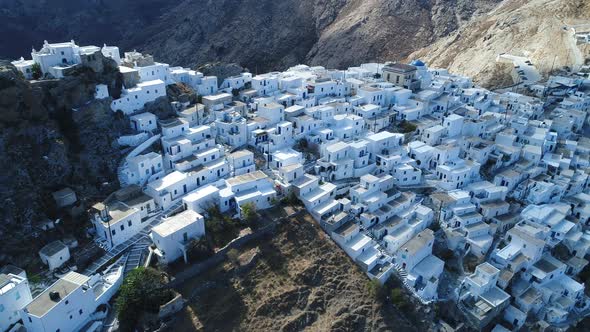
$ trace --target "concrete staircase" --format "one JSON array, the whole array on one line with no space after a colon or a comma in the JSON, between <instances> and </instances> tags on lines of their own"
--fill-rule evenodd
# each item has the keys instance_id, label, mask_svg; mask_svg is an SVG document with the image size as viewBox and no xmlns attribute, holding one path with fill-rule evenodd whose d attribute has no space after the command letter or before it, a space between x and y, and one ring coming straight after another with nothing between
<instances>
[{"instance_id":1,"label":"concrete staircase","mask_svg":"<svg viewBox=\"0 0 590 332\"><path fill-rule=\"evenodd\" d=\"M399 264L395 263L394 262L394 266L400 277L404 283L406 283L407 277L408 274L407 274L406 270L402 268Z\"/></svg>"},{"instance_id":2,"label":"concrete staircase","mask_svg":"<svg viewBox=\"0 0 590 332\"><path fill-rule=\"evenodd\" d=\"M101 257L95 261L83 271L83 274L88 275L94 274L110 261L133 246L140 241L146 248L150 244L145 245L146 239L149 241L148 235L152 228L162 221L163 211L158 211L150 216L146 222L148 223L143 230L126 241L110 249ZM131 257L129 259L131 262Z\"/></svg>"},{"instance_id":3,"label":"concrete staircase","mask_svg":"<svg viewBox=\"0 0 590 332\"><path fill-rule=\"evenodd\" d=\"M407 279L408 275L407 271L398 264L394 262L394 267L403 284L405 288L413 294L421 303L426 305L432 302L432 300L426 300L421 297L412 286L408 283Z\"/></svg>"},{"instance_id":4,"label":"concrete staircase","mask_svg":"<svg viewBox=\"0 0 590 332\"><path fill-rule=\"evenodd\" d=\"M124 158L122 164L118 167L117 172L118 179L121 187L125 187L125 186L129 185L129 182L127 174L125 172L128 166L128 164Z\"/></svg>"},{"instance_id":5,"label":"concrete staircase","mask_svg":"<svg viewBox=\"0 0 590 332\"><path fill-rule=\"evenodd\" d=\"M148 249L152 242L148 235L150 233L145 233L143 237L140 240L133 244L129 250L129 257L126 265L124 271L124 276L127 276L129 272L138 267L142 264L146 254L149 249ZM145 230L141 231L144 232Z\"/></svg>"}]
</instances>

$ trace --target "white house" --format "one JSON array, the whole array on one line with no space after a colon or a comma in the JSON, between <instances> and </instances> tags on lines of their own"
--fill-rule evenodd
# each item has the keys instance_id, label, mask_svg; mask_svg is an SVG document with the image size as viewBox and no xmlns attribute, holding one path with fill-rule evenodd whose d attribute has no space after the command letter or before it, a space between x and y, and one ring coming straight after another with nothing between
<instances>
[{"instance_id":1,"label":"white house","mask_svg":"<svg viewBox=\"0 0 590 332\"><path fill-rule=\"evenodd\" d=\"M255 171L254 157L254 153L248 150L238 150L228 155L228 161L232 170L232 174L235 176L253 172Z\"/></svg>"},{"instance_id":2,"label":"white house","mask_svg":"<svg viewBox=\"0 0 590 332\"><path fill-rule=\"evenodd\" d=\"M102 275L97 274L90 277L74 272L70 272L63 276L31 301L20 313L26 331L53 332L70 332L79 331L85 324L89 322L99 305L107 303L121 285L123 278L123 266L110 266Z\"/></svg>"},{"instance_id":3,"label":"white house","mask_svg":"<svg viewBox=\"0 0 590 332\"><path fill-rule=\"evenodd\" d=\"M501 290L496 284L499 276L500 270L488 263L482 263L476 267L475 273L472 274L464 279L459 289L460 306L475 322L478 327L482 327L486 325L502 312L510 303L510 295Z\"/></svg>"},{"instance_id":4,"label":"white house","mask_svg":"<svg viewBox=\"0 0 590 332\"><path fill-rule=\"evenodd\" d=\"M264 118L269 120L269 124L276 124L285 120L285 116L284 112L285 108L283 105L273 102L271 103L265 103L257 105L257 115Z\"/></svg>"},{"instance_id":5,"label":"white house","mask_svg":"<svg viewBox=\"0 0 590 332\"><path fill-rule=\"evenodd\" d=\"M416 292L420 297L426 300L436 299L438 296L437 290L439 281L439 277L443 270L444 266L444 262L432 254L432 249L434 242L434 234L432 230L428 229L424 229L399 249L396 255L396 263L403 269L408 271L407 282Z\"/></svg>"},{"instance_id":6,"label":"white house","mask_svg":"<svg viewBox=\"0 0 590 332\"><path fill-rule=\"evenodd\" d=\"M146 186L145 193L153 199L156 205L155 207L164 210L166 209L179 200L184 195L196 188L196 175L191 174L178 171L174 171L159 179L151 182Z\"/></svg>"},{"instance_id":7,"label":"white house","mask_svg":"<svg viewBox=\"0 0 590 332\"><path fill-rule=\"evenodd\" d=\"M59 208L68 206L73 204L77 202L77 198L76 194L72 189L68 188L64 188L62 189L57 191L52 194L53 197L56 203L56 204Z\"/></svg>"},{"instance_id":8,"label":"white house","mask_svg":"<svg viewBox=\"0 0 590 332\"><path fill-rule=\"evenodd\" d=\"M302 164L303 160L302 153L295 150L291 148L287 148L272 152L269 164L271 168L276 169L296 164Z\"/></svg>"},{"instance_id":9,"label":"white house","mask_svg":"<svg viewBox=\"0 0 590 332\"><path fill-rule=\"evenodd\" d=\"M222 201L220 194L220 189L212 185L206 185L196 189L182 198L184 209L189 209L201 214L206 213L209 208L218 206L221 212L225 212L231 208L229 198L227 198Z\"/></svg>"},{"instance_id":10,"label":"white house","mask_svg":"<svg viewBox=\"0 0 590 332\"><path fill-rule=\"evenodd\" d=\"M156 210L157 206L152 198L142 193L141 188L135 185L131 185L115 192L108 197L104 202L95 204L89 211L90 218L95 230L97 238L108 248L114 247L132 237L141 231L147 224L148 217Z\"/></svg>"},{"instance_id":11,"label":"white house","mask_svg":"<svg viewBox=\"0 0 590 332\"><path fill-rule=\"evenodd\" d=\"M95 93L94 95L95 99L104 99L109 97L109 94L107 85L103 84L97 84L95 87Z\"/></svg>"},{"instance_id":12,"label":"white house","mask_svg":"<svg viewBox=\"0 0 590 332\"><path fill-rule=\"evenodd\" d=\"M205 234L204 217L192 210L185 210L185 211L166 219L161 223L153 228L150 236L157 248L154 252L163 263L170 263L183 256L186 264L187 260L187 246L190 240L201 237Z\"/></svg>"},{"instance_id":13,"label":"white house","mask_svg":"<svg viewBox=\"0 0 590 332\"><path fill-rule=\"evenodd\" d=\"M157 117L153 114L149 112L145 112L143 113L137 114L130 116L131 128L139 132L150 132L156 130L158 126Z\"/></svg>"},{"instance_id":14,"label":"white house","mask_svg":"<svg viewBox=\"0 0 590 332\"><path fill-rule=\"evenodd\" d=\"M61 241L57 240L46 245L39 251L40 258L44 264L48 265L50 272L62 266L67 261L70 259L70 252L68 247Z\"/></svg>"},{"instance_id":15,"label":"white house","mask_svg":"<svg viewBox=\"0 0 590 332\"><path fill-rule=\"evenodd\" d=\"M161 155L153 151L146 154L142 154L128 159L127 164L128 164L127 168L123 171L125 175L127 184L134 184L142 186L149 182L157 180L164 176L163 160Z\"/></svg>"},{"instance_id":16,"label":"white house","mask_svg":"<svg viewBox=\"0 0 590 332\"><path fill-rule=\"evenodd\" d=\"M116 99L111 102L111 109L114 111L121 111L127 115L133 114L134 112L142 109L146 103L156 100L157 98L166 96L166 89L164 81L157 79L158 80L147 81L139 83L135 87L128 89L124 89L119 99Z\"/></svg>"},{"instance_id":17,"label":"white house","mask_svg":"<svg viewBox=\"0 0 590 332\"><path fill-rule=\"evenodd\" d=\"M8 274L0 273L0 331L8 331L11 326L20 320L20 310L33 300L30 290L28 281L26 277L13 274Z\"/></svg>"},{"instance_id":18,"label":"white house","mask_svg":"<svg viewBox=\"0 0 590 332\"><path fill-rule=\"evenodd\" d=\"M11 62L23 75L25 79L29 80L33 78L33 66L36 62L32 60L26 60L22 57L18 60L16 60Z\"/></svg>"},{"instance_id":19,"label":"white house","mask_svg":"<svg viewBox=\"0 0 590 332\"><path fill-rule=\"evenodd\" d=\"M247 203L253 203L257 209L262 209L269 208L272 204L277 194L272 180L265 174L261 171L256 171L254 172L241 175L225 180L227 188L221 191L224 192L231 192L237 204L238 208Z\"/></svg>"},{"instance_id":20,"label":"white house","mask_svg":"<svg viewBox=\"0 0 590 332\"><path fill-rule=\"evenodd\" d=\"M106 57L108 57L112 59L116 62L117 66L121 64L120 52L118 47L116 46L107 46L105 43L101 49L102 54Z\"/></svg>"}]
</instances>

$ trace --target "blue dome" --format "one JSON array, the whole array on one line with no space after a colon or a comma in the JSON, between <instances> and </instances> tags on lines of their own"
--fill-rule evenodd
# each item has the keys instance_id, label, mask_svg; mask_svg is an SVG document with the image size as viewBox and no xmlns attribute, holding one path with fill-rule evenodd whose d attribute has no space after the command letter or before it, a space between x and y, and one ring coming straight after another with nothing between
<instances>
[{"instance_id":1,"label":"blue dome","mask_svg":"<svg viewBox=\"0 0 590 332\"><path fill-rule=\"evenodd\" d=\"M425 63L418 59L417 60L413 60L411 63L411 65L418 67L422 67L425 66Z\"/></svg>"}]
</instances>

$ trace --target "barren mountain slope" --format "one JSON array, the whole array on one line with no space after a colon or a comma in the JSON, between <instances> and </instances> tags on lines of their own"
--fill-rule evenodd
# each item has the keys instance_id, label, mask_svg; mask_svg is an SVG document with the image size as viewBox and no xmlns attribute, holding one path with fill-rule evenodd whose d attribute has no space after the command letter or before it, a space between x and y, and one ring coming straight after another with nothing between
<instances>
[{"instance_id":1,"label":"barren mountain slope","mask_svg":"<svg viewBox=\"0 0 590 332\"><path fill-rule=\"evenodd\" d=\"M153 53L158 60L177 65L192 66L217 61L237 63L253 71L280 69L303 62L341 68L350 65L368 61L401 59L413 51L449 34L475 15L493 9L501 0L240 0L187 0L175 2L160 0L82 0L76 1L0 0L0 29L6 37L0 45L0 57L13 58L28 55L32 46L40 47L44 38L50 41L69 40L73 38L81 44L117 44L124 50L136 49Z\"/></svg>"},{"instance_id":2,"label":"barren mountain slope","mask_svg":"<svg viewBox=\"0 0 590 332\"><path fill-rule=\"evenodd\" d=\"M388 0L350 0L331 24L320 32L319 39L307 55L308 62L329 67L341 67L355 65L363 62L376 60L385 61L399 60L406 56L414 50L427 46L442 37L447 36L473 17L490 10L496 6L499 0L442 0L420 1Z\"/></svg>"},{"instance_id":3,"label":"barren mountain slope","mask_svg":"<svg viewBox=\"0 0 590 332\"><path fill-rule=\"evenodd\" d=\"M580 45L576 46L571 30L563 28L590 21L590 2L586 0L506 0L493 11L475 19L447 37L410 55L407 60L418 58L426 61L432 67L445 67L454 72L474 77L478 83L485 85L494 85L498 71L503 71L502 66L495 62L496 56L501 53L528 56L542 73L547 73L553 66L558 67L566 65L581 65L588 54L588 48Z\"/></svg>"}]
</instances>

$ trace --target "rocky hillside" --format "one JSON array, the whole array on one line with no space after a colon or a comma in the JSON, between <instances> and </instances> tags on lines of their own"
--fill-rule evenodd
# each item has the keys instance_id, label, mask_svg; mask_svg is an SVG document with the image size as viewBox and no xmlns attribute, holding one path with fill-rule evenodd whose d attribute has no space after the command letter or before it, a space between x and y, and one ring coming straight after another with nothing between
<instances>
[{"instance_id":1,"label":"rocky hillside","mask_svg":"<svg viewBox=\"0 0 590 332\"><path fill-rule=\"evenodd\" d=\"M50 193L67 186L73 189L81 200L92 199L105 195L117 187L116 172L122 151L116 144L116 137L130 130L128 119L116 116L110 109L110 100L93 101L95 84L107 84L111 94L116 94L120 87L119 73L113 60L103 58L104 72L96 73L87 68L82 68L66 79L44 81L31 83L24 80L14 66L7 62L0 62L0 157L0 189L0 264L13 263L25 268L31 259L36 258L36 250L50 239L64 236L56 234L74 232L80 240L86 226L86 218L63 217L63 212L58 211ZM52 233L41 232L37 227L46 218L54 219L62 216L62 224Z\"/></svg>"},{"instance_id":2,"label":"rocky hillside","mask_svg":"<svg viewBox=\"0 0 590 332\"><path fill-rule=\"evenodd\" d=\"M105 42L119 45L124 50L136 49L152 53L157 59L177 65L194 66L214 61L233 62L247 67L253 72L283 68L300 63L320 64L340 68L365 61L401 59L414 51L450 34L476 15L492 9L501 0L230 0L172 1L158 0L135 1L129 0L84 0L76 1L0 0L0 29L9 40L0 44L0 57L13 58L29 54L31 46L40 47L44 38L53 41L74 39L83 44L99 44Z\"/></svg>"},{"instance_id":3,"label":"rocky hillside","mask_svg":"<svg viewBox=\"0 0 590 332\"><path fill-rule=\"evenodd\" d=\"M413 303L404 313L387 300L383 303L374 299L370 294L367 277L327 235L320 229L309 214L305 213L280 224L275 234L257 241L239 251L237 261L223 264L196 278L192 279L178 289L188 301L188 306L170 330L187 331L191 330L202 331L427 331L433 330L432 310L428 313L426 307Z\"/></svg>"},{"instance_id":4,"label":"rocky hillside","mask_svg":"<svg viewBox=\"0 0 590 332\"><path fill-rule=\"evenodd\" d=\"M529 57L539 70L545 74L553 67L572 66L576 67L584 63L586 57L590 56L590 48L576 44L569 26L590 22L590 2L586 0L505 0L495 9L471 21L449 36L412 54L408 59L417 58L425 60L432 66L445 67L454 72L474 77L479 83L490 86L498 85L509 67L496 63L496 56L501 53L507 53Z\"/></svg>"}]
</instances>

